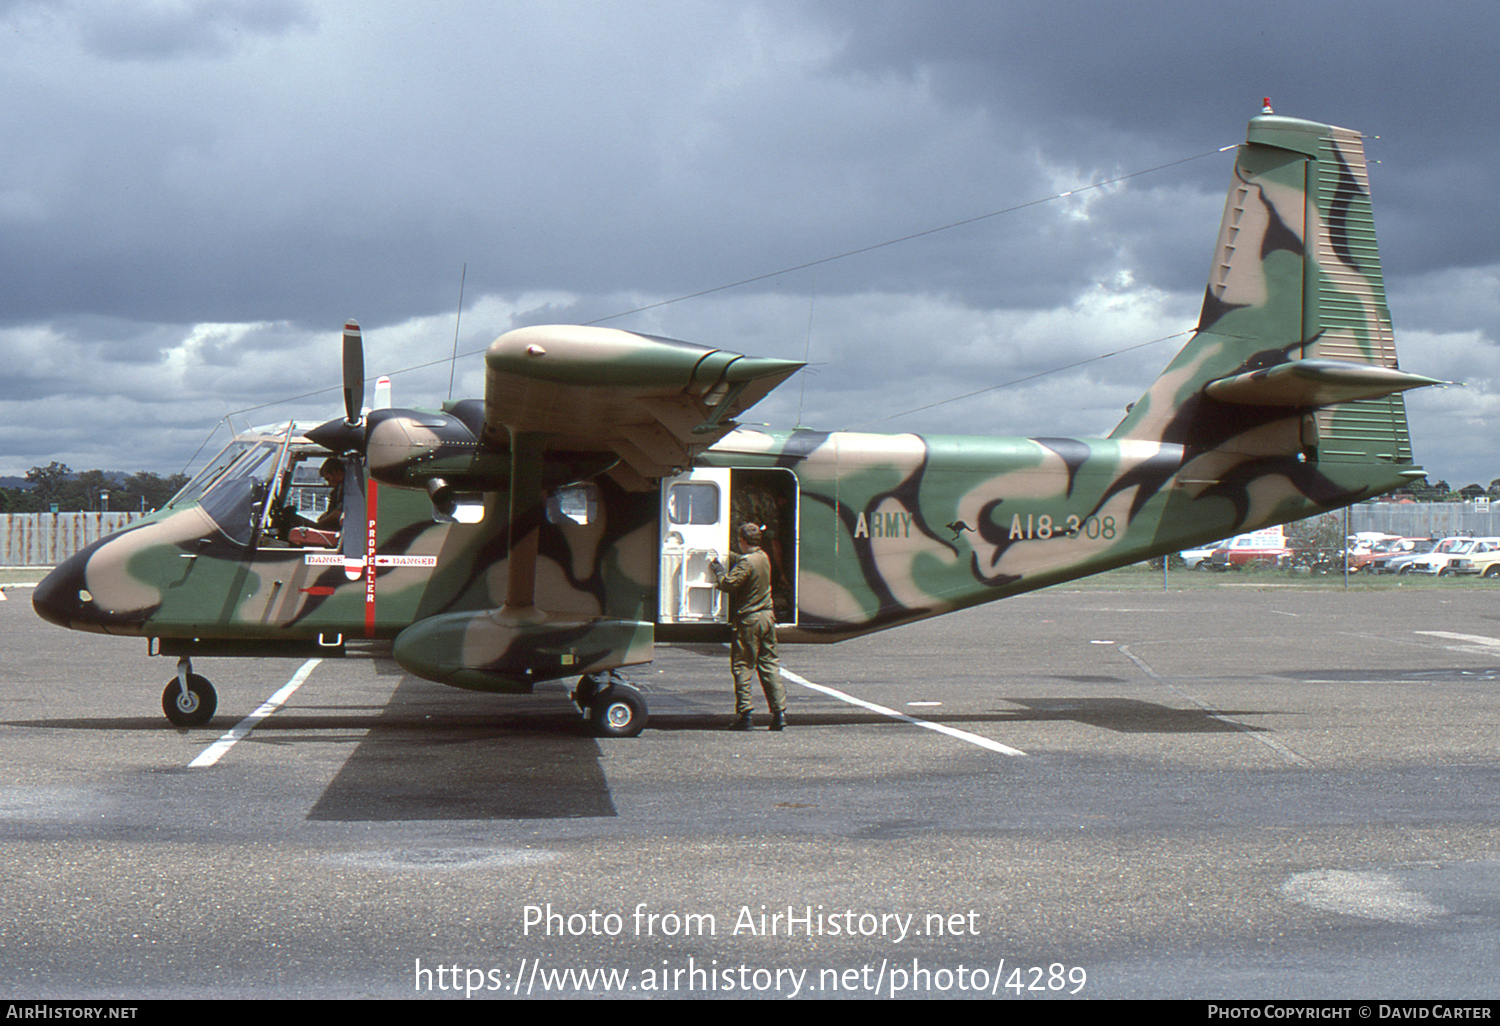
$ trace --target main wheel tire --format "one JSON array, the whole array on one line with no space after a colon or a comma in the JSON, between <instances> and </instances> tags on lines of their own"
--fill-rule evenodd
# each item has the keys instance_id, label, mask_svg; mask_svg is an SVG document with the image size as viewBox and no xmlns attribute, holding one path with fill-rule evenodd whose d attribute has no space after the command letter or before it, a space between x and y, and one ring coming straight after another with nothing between
<instances>
[{"instance_id":1,"label":"main wheel tire","mask_svg":"<svg viewBox=\"0 0 1500 1026\"><path fill-rule=\"evenodd\" d=\"M170 722L179 727L195 727L204 725L210 721L216 710L217 698L215 690L207 679L197 674L190 674L187 679L188 690L184 696L175 676L168 681L162 696L163 711Z\"/></svg>"},{"instance_id":2,"label":"main wheel tire","mask_svg":"<svg viewBox=\"0 0 1500 1026\"><path fill-rule=\"evenodd\" d=\"M592 733L599 737L626 738L638 736L645 727L649 719L645 700L639 691L627 685L616 684L599 693L590 706L589 721Z\"/></svg>"}]
</instances>

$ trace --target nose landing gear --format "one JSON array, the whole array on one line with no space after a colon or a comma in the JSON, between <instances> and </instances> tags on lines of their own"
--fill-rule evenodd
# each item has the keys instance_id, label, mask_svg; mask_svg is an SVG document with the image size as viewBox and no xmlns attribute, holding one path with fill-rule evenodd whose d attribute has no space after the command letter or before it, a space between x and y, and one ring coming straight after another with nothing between
<instances>
[{"instance_id":1,"label":"nose landing gear","mask_svg":"<svg viewBox=\"0 0 1500 1026\"><path fill-rule=\"evenodd\" d=\"M208 723L216 711L217 701L216 691L207 679L192 672L190 659L185 655L179 658L177 674L168 681L162 696L162 705L165 715L173 725L184 728L202 726Z\"/></svg>"}]
</instances>

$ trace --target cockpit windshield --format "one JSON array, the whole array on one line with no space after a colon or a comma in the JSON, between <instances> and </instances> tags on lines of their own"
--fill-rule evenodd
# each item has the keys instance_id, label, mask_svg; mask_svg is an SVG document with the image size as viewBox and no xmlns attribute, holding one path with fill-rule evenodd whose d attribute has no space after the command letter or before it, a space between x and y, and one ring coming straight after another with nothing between
<instances>
[{"instance_id":1,"label":"cockpit windshield","mask_svg":"<svg viewBox=\"0 0 1500 1026\"><path fill-rule=\"evenodd\" d=\"M166 505L172 507L201 500L204 494L225 478L243 477L252 473L258 468L263 476L269 474L272 468L264 465L267 460L274 461L277 445L271 440L258 441L236 440L231 442L203 469L196 474Z\"/></svg>"},{"instance_id":2,"label":"cockpit windshield","mask_svg":"<svg viewBox=\"0 0 1500 1026\"><path fill-rule=\"evenodd\" d=\"M216 458L193 478L167 505L175 506L197 501L227 537L242 545L249 545L254 530L257 506L265 501L283 443L282 439L237 440L222 450Z\"/></svg>"}]
</instances>

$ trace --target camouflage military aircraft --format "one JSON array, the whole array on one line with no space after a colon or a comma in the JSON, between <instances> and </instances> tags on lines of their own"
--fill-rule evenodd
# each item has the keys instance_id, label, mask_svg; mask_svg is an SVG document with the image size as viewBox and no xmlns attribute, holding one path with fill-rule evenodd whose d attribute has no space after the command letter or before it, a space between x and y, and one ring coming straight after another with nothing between
<instances>
[{"instance_id":1,"label":"camouflage military aircraft","mask_svg":"<svg viewBox=\"0 0 1500 1026\"><path fill-rule=\"evenodd\" d=\"M1271 114L1253 117L1237 158L1197 332L1107 438L974 438L743 429L733 419L801 367L606 327L534 326L503 334L487 350L485 399L450 402L440 410L382 409L362 414L364 371L358 325L345 329L345 417L304 432L297 424L238 438L161 511L87 548L58 567L36 588L34 606L46 620L73 629L147 638L148 653L179 657L162 706L176 725L207 723L217 698L189 661L195 657L387 654L418 677L481 692L529 693L538 682L579 675L574 699L598 735L634 736L646 723L646 700L611 670L652 660L654 644L727 638L724 604L708 565L741 521L763 523L776 572L775 595L783 642L831 642L983 603L1361 501L1423 476L1412 460L1402 391L1439 382L1397 370L1359 133ZM344 465L342 536L305 527L307 503L324 493L312 471L333 455Z\"/></svg>"}]
</instances>

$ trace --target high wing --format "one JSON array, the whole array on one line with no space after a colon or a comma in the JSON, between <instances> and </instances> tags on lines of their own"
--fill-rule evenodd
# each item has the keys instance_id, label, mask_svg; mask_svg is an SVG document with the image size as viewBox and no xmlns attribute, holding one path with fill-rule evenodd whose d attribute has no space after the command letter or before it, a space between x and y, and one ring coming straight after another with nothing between
<instances>
[{"instance_id":1,"label":"high wing","mask_svg":"<svg viewBox=\"0 0 1500 1026\"><path fill-rule=\"evenodd\" d=\"M655 628L644 607L595 612L543 608L537 601L538 553L547 492L608 475L620 490L646 495L655 491L658 480L689 467L695 456L737 427L734 418L803 366L800 362L752 357L617 329L586 326L541 326L513 330L492 343L486 355L487 379L481 418L474 402L449 404L440 414L398 409L370 415L365 449L372 479L399 486L425 488L439 514L458 514L462 492L503 493L505 601L499 608L447 612L417 620L395 637L392 654L405 669L419 676L460 687L491 691L529 691L532 682L576 673L585 675L652 659ZM623 723L638 731L640 717L627 709ZM590 703L602 711L618 707L614 702Z\"/></svg>"},{"instance_id":2,"label":"high wing","mask_svg":"<svg viewBox=\"0 0 1500 1026\"><path fill-rule=\"evenodd\" d=\"M520 433L545 435L545 449L574 453L609 452L621 461L613 472L622 485L637 491L651 488L655 480L683 471L695 456L735 428L735 418L803 366L801 362L751 357L679 341L604 327L558 325L521 328L503 335L490 345L486 357L485 429L487 437Z\"/></svg>"},{"instance_id":3,"label":"high wing","mask_svg":"<svg viewBox=\"0 0 1500 1026\"><path fill-rule=\"evenodd\" d=\"M607 471L627 491L650 491L655 481L689 466L694 457L734 429L735 418L804 365L800 362L754 357L611 328L563 325L526 327L500 336L487 350L486 398L447 404L442 412L378 410L371 414L363 444L372 476L386 484L426 489L440 508L452 508L454 493L490 491L508 486L518 436L546 460L541 472L547 488L586 479Z\"/></svg>"}]
</instances>

